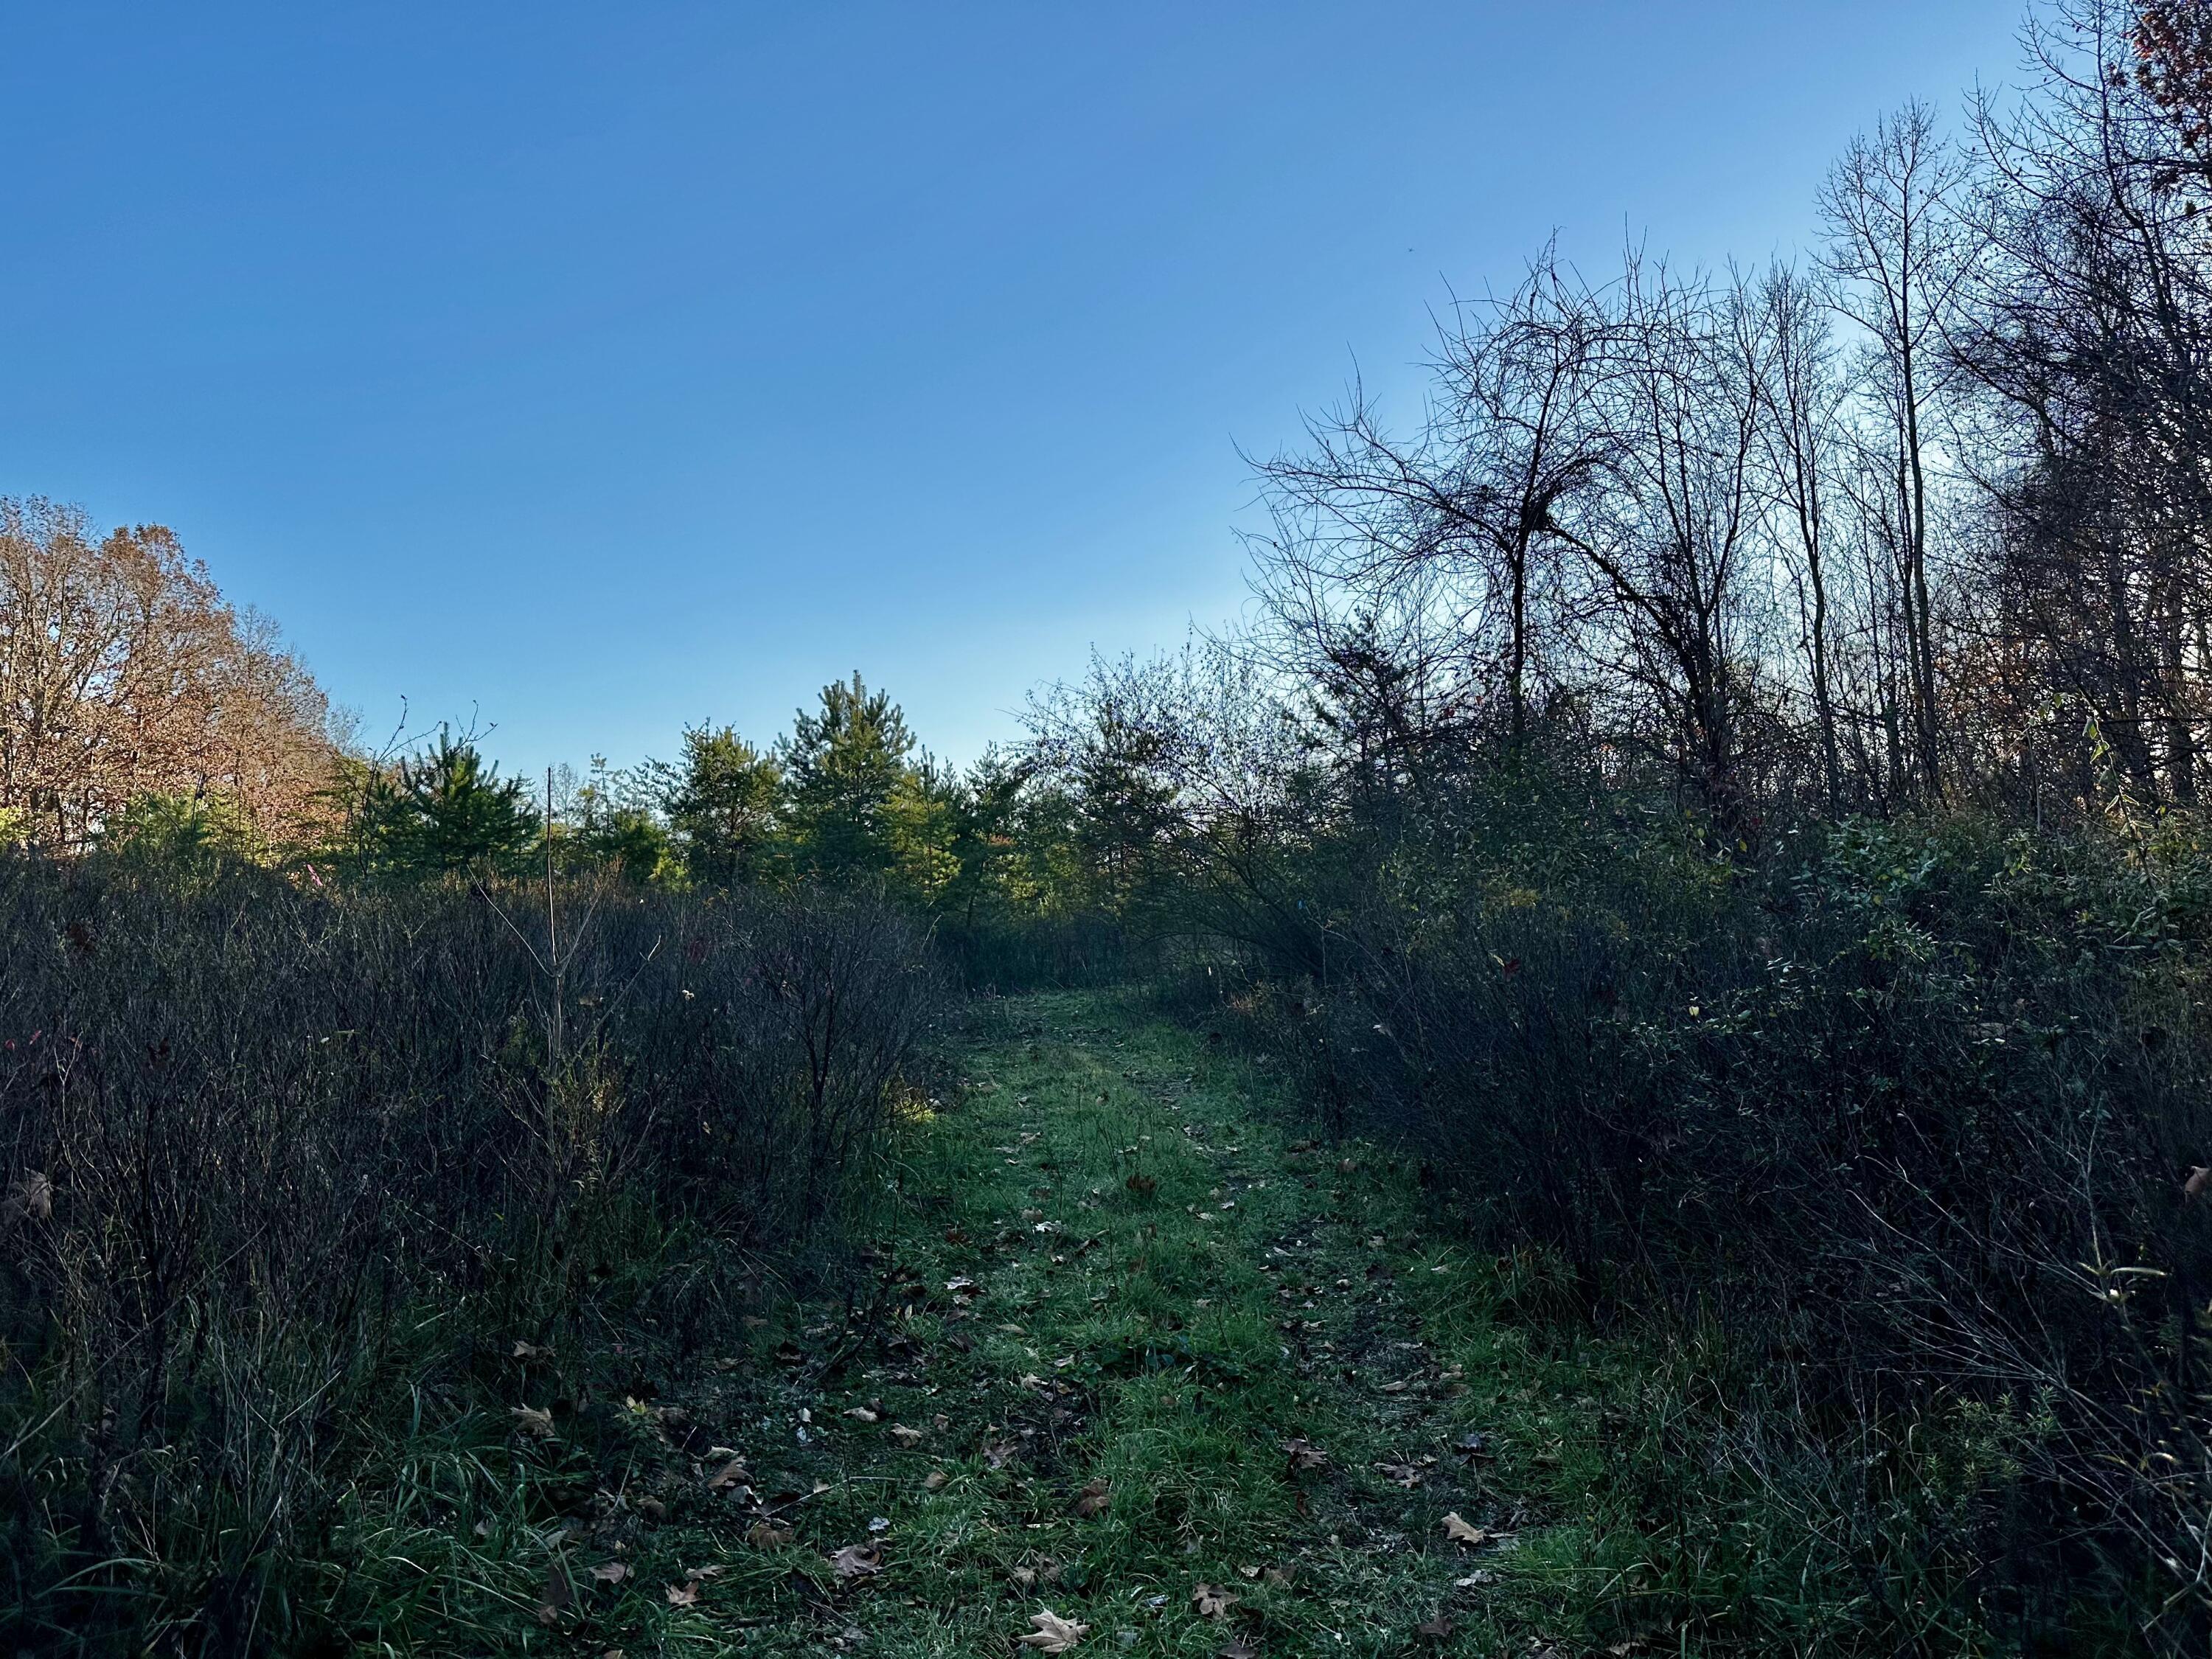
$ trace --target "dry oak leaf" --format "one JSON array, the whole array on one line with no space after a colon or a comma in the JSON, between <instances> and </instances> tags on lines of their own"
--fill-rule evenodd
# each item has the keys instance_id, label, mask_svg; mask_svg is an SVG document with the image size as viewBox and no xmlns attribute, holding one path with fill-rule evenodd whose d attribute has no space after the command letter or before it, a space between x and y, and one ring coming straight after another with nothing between
<instances>
[{"instance_id":1,"label":"dry oak leaf","mask_svg":"<svg viewBox=\"0 0 2212 1659\"><path fill-rule=\"evenodd\" d=\"M1282 1448L1289 1456L1290 1467L1293 1471L1321 1468L1328 1462L1328 1455L1307 1440L1298 1437L1282 1442Z\"/></svg>"},{"instance_id":2,"label":"dry oak leaf","mask_svg":"<svg viewBox=\"0 0 2212 1659\"><path fill-rule=\"evenodd\" d=\"M876 1576L884 1571L881 1546L871 1543L843 1547L829 1559L841 1580Z\"/></svg>"},{"instance_id":3,"label":"dry oak leaf","mask_svg":"<svg viewBox=\"0 0 2212 1659\"><path fill-rule=\"evenodd\" d=\"M1018 1638L1019 1644L1042 1653L1058 1654L1066 1652L1076 1644L1090 1628L1089 1625L1067 1620L1048 1608L1042 1608L1038 1613L1030 1615L1029 1621L1034 1629Z\"/></svg>"},{"instance_id":4,"label":"dry oak leaf","mask_svg":"<svg viewBox=\"0 0 2212 1659\"><path fill-rule=\"evenodd\" d=\"M1224 1589L1201 1582L1194 1588L1192 1596L1193 1606L1200 1617L1217 1618L1224 1616L1242 1598Z\"/></svg>"},{"instance_id":5,"label":"dry oak leaf","mask_svg":"<svg viewBox=\"0 0 2212 1659\"><path fill-rule=\"evenodd\" d=\"M1414 1627L1417 1634L1439 1640L1449 1638L1455 1627L1455 1622L1448 1613L1440 1612L1430 1619L1421 1622Z\"/></svg>"},{"instance_id":6,"label":"dry oak leaf","mask_svg":"<svg viewBox=\"0 0 2212 1659\"><path fill-rule=\"evenodd\" d=\"M2183 1188L2185 1197L2193 1199L2200 1195L2209 1185L2212 1185L2212 1166L2192 1166L2185 1182Z\"/></svg>"},{"instance_id":7,"label":"dry oak leaf","mask_svg":"<svg viewBox=\"0 0 2212 1659\"><path fill-rule=\"evenodd\" d=\"M700 1588L697 1581L688 1581L682 1584L670 1584L665 1587L665 1597L670 1606L678 1607L696 1606L700 1599Z\"/></svg>"},{"instance_id":8,"label":"dry oak leaf","mask_svg":"<svg viewBox=\"0 0 2212 1659\"><path fill-rule=\"evenodd\" d=\"M925 1437L923 1431L905 1425L894 1425L889 1431L890 1436L902 1445L910 1447L917 1444Z\"/></svg>"},{"instance_id":9,"label":"dry oak leaf","mask_svg":"<svg viewBox=\"0 0 2212 1659\"><path fill-rule=\"evenodd\" d=\"M843 1415L864 1423L872 1424L879 1420L878 1413L866 1407L854 1407L845 1409Z\"/></svg>"},{"instance_id":10,"label":"dry oak leaf","mask_svg":"<svg viewBox=\"0 0 2212 1659\"><path fill-rule=\"evenodd\" d=\"M754 1522L744 1534L745 1541L752 1547L761 1548L777 1548L791 1544L794 1534L793 1528L776 1525L766 1520Z\"/></svg>"},{"instance_id":11,"label":"dry oak leaf","mask_svg":"<svg viewBox=\"0 0 2212 1659\"><path fill-rule=\"evenodd\" d=\"M1485 1529L1468 1523L1455 1510L1443 1516L1441 1524L1448 1537L1455 1541L1478 1547L1489 1541L1492 1534Z\"/></svg>"},{"instance_id":12,"label":"dry oak leaf","mask_svg":"<svg viewBox=\"0 0 2212 1659\"><path fill-rule=\"evenodd\" d=\"M744 1483L749 1473L744 1459L741 1456L733 1456L707 1482L709 1492L726 1492Z\"/></svg>"},{"instance_id":13,"label":"dry oak leaf","mask_svg":"<svg viewBox=\"0 0 2212 1659\"><path fill-rule=\"evenodd\" d=\"M619 1561L611 1560L594 1566L591 1571L591 1577L596 1583L618 1583L629 1576L632 1571L627 1564Z\"/></svg>"},{"instance_id":14,"label":"dry oak leaf","mask_svg":"<svg viewBox=\"0 0 2212 1659\"><path fill-rule=\"evenodd\" d=\"M1078 1517L1091 1518L1110 1508L1110 1488L1103 1478L1093 1480L1086 1484L1073 1506Z\"/></svg>"},{"instance_id":15,"label":"dry oak leaf","mask_svg":"<svg viewBox=\"0 0 2212 1659\"><path fill-rule=\"evenodd\" d=\"M542 1626L551 1627L558 1623L562 1611L569 1605L573 1595L572 1588L563 1564L557 1558L549 1565L545 1591L535 1612L537 1621Z\"/></svg>"},{"instance_id":16,"label":"dry oak leaf","mask_svg":"<svg viewBox=\"0 0 2212 1659\"><path fill-rule=\"evenodd\" d=\"M553 1354L554 1349L551 1345L537 1345L518 1339L514 1345L511 1357L517 1359L533 1360L548 1357Z\"/></svg>"},{"instance_id":17,"label":"dry oak leaf","mask_svg":"<svg viewBox=\"0 0 2212 1659\"><path fill-rule=\"evenodd\" d=\"M933 1492L942 1490L948 1483L949 1478L942 1469L932 1471L921 1482L924 1491Z\"/></svg>"},{"instance_id":18,"label":"dry oak leaf","mask_svg":"<svg viewBox=\"0 0 2212 1659\"><path fill-rule=\"evenodd\" d=\"M524 1431L541 1438L552 1438L556 1435L550 1409L519 1407L511 1408L511 1415L517 1419L518 1426Z\"/></svg>"}]
</instances>

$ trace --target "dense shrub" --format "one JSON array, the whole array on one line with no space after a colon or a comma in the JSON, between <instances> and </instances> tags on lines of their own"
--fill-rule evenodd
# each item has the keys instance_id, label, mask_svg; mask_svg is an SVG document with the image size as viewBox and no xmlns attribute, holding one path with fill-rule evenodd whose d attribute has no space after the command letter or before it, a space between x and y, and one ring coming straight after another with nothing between
<instances>
[{"instance_id":1,"label":"dense shrub","mask_svg":"<svg viewBox=\"0 0 2212 1659\"><path fill-rule=\"evenodd\" d=\"M1726 1442L1743 1480L1799 1510L1869 1630L1893 1642L1956 1614L1989 1630L2064 1630L2086 1605L2134 1604L2166 1641L2200 1640L2208 1587L2203 1539L2212 1505L2212 1409L2206 1407L2212 1195L2191 1172L2212 1158L2212 1031L2203 999L2212 955L2212 849L2170 824L2039 837L1954 818L1936 827L1853 825L1787 836L1756 866L1718 860L1628 802L1531 792L1490 817L1455 810L1450 848L1408 836L1377 876L1340 884L1292 975L1263 960L1240 999L1331 1113L1417 1150L1430 1177L1502 1249L1542 1251L1552 1304L1696 1338L1704 1381L1705 1443L1670 1447L1677 1476L1653 1495L1655 1524ZM1909 1577L1876 1569L1877 1559L1917 1562Z\"/></svg>"},{"instance_id":2,"label":"dense shrub","mask_svg":"<svg viewBox=\"0 0 2212 1659\"><path fill-rule=\"evenodd\" d=\"M1121 920L1093 913L1065 917L1000 915L975 919L942 916L932 926L932 934L949 968L967 989L1001 996L1039 989L1094 987L1124 981L1156 966L1161 955L1158 940L1139 936Z\"/></svg>"},{"instance_id":3,"label":"dense shrub","mask_svg":"<svg viewBox=\"0 0 2212 1659\"><path fill-rule=\"evenodd\" d=\"M857 1158L908 1087L939 988L918 933L881 907L813 896L691 902L621 889L316 892L235 864L105 860L67 868L18 858L1 863L0 1215L0 1479L10 1489L0 1597L15 1646L46 1651L64 1632L221 1652L279 1638L286 1571L314 1556L368 1421L407 1400L417 1331L435 1323L441 1342L562 1341L605 1285L671 1252L675 1239L726 1263L789 1254L840 1212ZM711 1316L713 1298L694 1297L659 1323Z\"/></svg>"}]
</instances>

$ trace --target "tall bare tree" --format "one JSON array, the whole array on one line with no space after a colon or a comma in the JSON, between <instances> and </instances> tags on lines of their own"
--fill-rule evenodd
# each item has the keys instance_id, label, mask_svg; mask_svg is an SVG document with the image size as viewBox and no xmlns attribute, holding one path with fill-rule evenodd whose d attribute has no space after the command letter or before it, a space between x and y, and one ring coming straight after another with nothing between
<instances>
[{"instance_id":1,"label":"tall bare tree","mask_svg":"<svg viewBox=\"0 0 2212 1659\"><path fill-rule=\"evenodd\" d=\"M1822 185L1818 202L1828 240L1823 258L1838 308L1863 330L1871 363L1869 384L1887 417L1877 450L1890 477L1893 511L1882 518L1895 570L1909 690L1912 759L1921 788L1932 799L1943 793L1936 610L1930 580L1930 447L1947 376L1946 331L1968 268L1959 206L1969 177L1966 162L1942 140L1934 109L1916 100L1879 122L1871 134L1854 137Z\"/></svg>"}]
</instances>

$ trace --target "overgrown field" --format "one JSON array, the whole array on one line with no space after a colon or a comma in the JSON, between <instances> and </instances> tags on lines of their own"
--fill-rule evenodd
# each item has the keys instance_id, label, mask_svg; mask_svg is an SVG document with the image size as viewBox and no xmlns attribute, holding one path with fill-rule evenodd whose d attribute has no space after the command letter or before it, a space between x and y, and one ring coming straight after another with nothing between
<instances>
[{"instance_id":1,"label":"overgrown field","mask_svg":"<svg viewBox=\"0 0 2212 1659\"><path fill-rule=\"evenodd\" d=\"M428 1426L392 1448L412 1482L351 1513L343 1546L358 1578L355 1639L401 1651L952 1655L1096 1650L1152 1655L1704 1651L1762 1628L1794 1627L1809 1652L1853 1631L1854 1609L1804 1606L1791 1560L1712 1562L1651 1498L1688 1407L1663 1358L1571 1333L1545 1316L1544 1272L1525 1257L1470 1254L1428 1211L1413 1168L1357 1140L1323 1145L1304 1131L1273 1070L1151 1012L1143 999L1095 994L1029 998L979 1010L947 1110L902 1124L850 1292L729 1323L698 1357L665 1344L563 1350L513 1367L513 1409Z\"/></svg>"},{"instance_id":2,"label":"overgrown field","mask_svg":"<svg viewBox=\"0 0 2212 1659\"><path fill-rule=\"evenodd\" d=\"M362 1516L417 1503L443 1513L442 1470L419 1453L470 1424L531 1434L522 1385L562 1353L620 1351L629 1329L696 1352L838 1230L854 1173L890 1115L924 1100L923 1043L942 1006L937 977L914 929L880 905L817 896L676 901L613 887L461 887L325 894L240 864L147 871L112 859L69 866L0 860L0 1474L7 1495L0 1624L16 1649L223 1652L343 1648L386 1619L386 1564L366 1540Z\"/></svg>"},{"instance_id":3,"label":"overgrown field","mask_svg":"<svg viewBox=\"0 0 2212 1659\"><path fill-rule=\"evenodd\" d=\"M2121 846L1852 831L1778 885L1648 827L1578 835L1530 793L1419 908L1363 872L1336 890L1318 855L1296 927L1264 952L1187 951L1184 982L947 1004L925 938L878 905L800 893L708 900L599 886L320 893L249 870L7 866L5 929L28 945L0 988L6 1176L7 1635L27 1651L534 1653L1744 1654L2124 1652L2180 1645L2196 1614L2148 1550L2197 1502L2195 1304L2168 1289L2201 1218L2176 1176L2203 1091L2194 974L2203 861L2182 838Z\"/></svg>"}]
</instances>

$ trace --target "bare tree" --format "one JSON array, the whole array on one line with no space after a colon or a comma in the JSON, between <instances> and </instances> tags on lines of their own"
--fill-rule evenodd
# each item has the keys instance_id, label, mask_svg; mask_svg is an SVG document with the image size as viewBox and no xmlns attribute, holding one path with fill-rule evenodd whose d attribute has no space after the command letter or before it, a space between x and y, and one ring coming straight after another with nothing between
<instances>
[{"instance_id":1,"label":"bare tree","mask_svg":"<svg viewBox=\"0 0 2212 1659\"><path fill-rule=\"evenodd\" d=\"M1844 464L1848 382L1840 372L1829 320L1832 300L1824 289L1787 265L1777 264L1757 289L1758 325L1765 339L1757 358L1760 392L1769 415L1760 425L1762 483L1776 516L1778 553L1798 602L1800 648L1805 661L1820 756L1823 798L1831 815L1841 811L1844 797L1833 657L1838 475Z\"/></svg>"},{"instance_id":2,"label":"bare tree","mask_svg":"<svg viewBox=\"0 0 2212 1659\"><path fill-rule=\"evenodd\" d=\"M1260 548L1262 596L1343 672L1356 669L1343 652L1375 649L1386 635L1434 673L1444 654L1422 647L1442 630L1454 641L1459 690L1431 701L1463 720L1480 704L1502 700L1506 735L1516 748L1527 740L1539 682L1556 665L1571 625L1559 560L1573 548L1575 503L1598 488L1610 464L1613 442L1601 421L1599 390L1608 364L1610 320L1598 298L1547 249L1518 289L1503 300L1458 305L1442 332L1425 420L1408 440L1394 438L1357 390L1348 408L1309 422L1309 449L1276 456L1259 467L1276 515L1277 533ZM1323 640L1332 614L1347 640Z\"/></svg>"},{"instance_id":3,"label":"bare tree","mask_svg":"<svg viewBox=\"0 0 2212 1659\"><path fill-rule=\"evenodd\" d=\"M1631 254L1613 301L1610 357L1603 383L1606 428L1613 447L1608 483L1579 529L1564 532L1595 576L1602 622L1592 644L1660 720L1659 738L1685 780L1729 832L1743 830L1754 812L1745 773L1746 726L1771 591L1757 468L1765 446L1764 338L1741 287L1719 288Z\"/></svg>"},{"instance_id":4,"label":"bare tree","mask_svg":"<svg viewBox=\"0 0 2212 1659\"><path fill-rule=\"evenodd\" d=\"M1933 109L1916 100L1851 142L1820 189L1819 204L1828 240L1823 265L1835 282L1836 305L1863 331L1871 359L1870 386L1887 418L1880 452L1891 476L1893 512L1884 520L1897 576L1909 688L1913 757L1921 787L1931 799L1943 793L1936 613L1930 591L1929 456L1935 406L1945 383L1944 331L1966 268L1957 206L1968 179L1965 161L1942 141Z\"/></svg>"}]
</instances>

